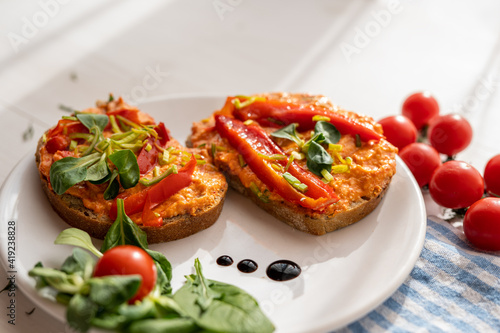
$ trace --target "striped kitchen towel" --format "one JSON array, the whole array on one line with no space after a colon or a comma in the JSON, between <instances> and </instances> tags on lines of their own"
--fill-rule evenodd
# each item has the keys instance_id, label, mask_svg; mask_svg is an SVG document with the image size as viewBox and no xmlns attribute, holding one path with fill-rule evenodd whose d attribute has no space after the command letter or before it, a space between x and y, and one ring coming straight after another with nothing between
<instances>
[{"instance_id":1,"label":"striped kitchen towel","mask_svg":"<svg viewBox=\"0 0 500 333\"><path fill-rule=\"evenodd\" d=\"M454 227L449 223L436 218L436 222L428 218L426 238L422 252L407 280L393 295L380 306L361 319L338 332L482 332L500 332L500 252L487 253L474 250L466 241L462 231Z\"/></svg>"}]
</instances>

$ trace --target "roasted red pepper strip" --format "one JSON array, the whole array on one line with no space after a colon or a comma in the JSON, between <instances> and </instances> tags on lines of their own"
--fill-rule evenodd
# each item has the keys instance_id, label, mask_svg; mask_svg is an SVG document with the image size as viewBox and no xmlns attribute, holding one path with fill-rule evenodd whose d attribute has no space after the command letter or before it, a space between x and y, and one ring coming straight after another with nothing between
<instances>
[{"instance_id":1,"label":"roasted red pepper strip","mask_svg":"<svg viewBox=\"0 0 500 333\"><path fill-rule=\"evenodd\" d=\"M127 197L120 195L117 197L124 199L124 206L126 214L129 215L141 212L145 209L146 200L149 198L150 202L149 208L150 210L166 200L171 196L192 183L192 176L197 163L193 155L192 154L190 161L175 174L171 174L155 185L148 187L139 192L133 194ZM112 204L109 215L111 220L115 220L117 211L116 200Z\"/></svg>"},{"instance_id":2,"label":"roasted red pepper strip","mask_svg":"<svg viewBox=\"0 0 500 333\"><path fill-rule=\"evenodd\" d=\"M154 129L158 134L158 140L161 146L161 147L165 147L166 143L170 140L170 137L168 132L163 122L160 122Z\"/></svg>"},{"instance_id":3,"label":"roasted red pepper strip","mask_svg":"<svg viewBox=\"0 0 500 333\"><path fill-rule=\"evenodd\" d=\"M72 133L89 133L89 130L79 121L72 120L68 119L61 119L56 126L47 133L46 137L49 139L60 134L64 135L68 135Z\"/></svg>"},{"instance_id":4,"label":"roasted red pepper strip","mask_svg":"<svg viewBox=\"0 0 500 333\"><path fill-rule=\"evenodd\" d=\"M156 216L152 209L153 207L152 203L151 202L151 198L148 191L148 194L146 195L146 199L144 208L142 214L142 221L143 225L148 226L153 226L158 227L162 225L162 220L163 220L161 216Z\"/></svg>"},{"instance_id":5,"label":"roasted red pepper strip","mask_svg":"<svg viewBox=\"0 0 500 333\"><path fill-rule=\"evenodd\" d=\"M158 150L154 144L155 141L154 138L149 138L148 143L141 148L140 152L137 157L137 161L139 168L140 174L141 176L146 174L155 167L158 157ZM145 148L149 145L151 148L149 151Z\"/></svg>"},{"instance_id":6,"label":"roasted red pepper strip","mask_svg":"<svg viewBox=\"0 0 500 333\"><path fill-rule=\"evenodd\" d=\"M289 103L275 100L268 100L264 101L255 101L249 105L239 109L234 108L234 114L236 118L244 121L250 119L259 122L261 125L274 127L287 125L293 123L297 123L299 131L312 130L317 123L311 119L315 116L325 116L329 118L331 123L338 129L341 134L349 134L354 135L358 134L363 141L376 140L383 138L383 135L377 132L368 124L362 123L353 118L349 118L339 113L333 112L325 108L304 104ZM225 105L223 109L227 111L231 106ZM228 102L232 104L232 100L226 102L226 105Z\"/></svg>"},{"instance_id":7,"label":"roasted red pepper strip","mask_svg":"<svg viewBox=\"0 0 500 333\"><path fill-rule=\"evenodd\" d=\"M277 154L285 155L282 149L271 140L267 133L257 126L246 126L239 120L221 115L215 115L216 129L220 135L228 140L231 145L236 148L250 168L265 185L271 190L273 190L286 200L298 205L315 210L322 210L327 206L339 200L331 187L325 184L311 173L303 169L293 161L287 171L308 187L307 191L303 194L290 185L283 177L281 173L273 169L270 162L258 154L270 155ZM275 161L284 166L289 162L286 160Z\"/></svg>"},{"instance_id":8,"label":"roasted red pepper strip","mask_svg":"<svg viewBox=\"0 0 500 333\"><path fill-rule=\"evenodd\" d=\"M70 144L71 140L68 136L60 134L59 134L52 137L47 141L45 147L46 145L47 152L53 154L58 151L61 150L67 150L67 149Z\"/></svg>"},{"instance_id":9,"label":"roasted red pepper strip","mask_svg":"<svg viewBox=\"0 0 500 333\"><path fill-rule=\"evenodd\" d=\"M148 139L148 143L142 148L137 158L139 169L141 175L145 175L157 165L159 149L158 150L157 144L159 144L160 148L164 148L166 144L170 139L170 138L164 124L162 122L153 129L158 133L158 140L151 137ZM149 151L145 149L149 143L151 148Z\"/></svg>"}]
</instances>

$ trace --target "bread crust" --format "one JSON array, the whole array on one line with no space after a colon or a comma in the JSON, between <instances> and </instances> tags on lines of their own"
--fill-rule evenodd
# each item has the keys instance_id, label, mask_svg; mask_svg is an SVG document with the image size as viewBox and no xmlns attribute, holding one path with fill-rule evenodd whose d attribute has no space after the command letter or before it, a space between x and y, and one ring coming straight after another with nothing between
<instances>
[{"instance_id":1,"label":"bread crust","mask_svg":"<svg viewBox=\"0 0 500 333\"><path fill-rule=\"evenodd\" d=\"M166 242L184 238L203 230L209 227L215 223L222 210L225 196L225 190L221 189L219 196L220 200L214 205L201 208L193 215L179 215L168 219L164 219L162 227L139 226L147 235L148 243L155 243ZM43 177L41 179L42 187L49 200L53 208L64 221L70 225L85 231L94 238L103 239L113 223L107 216L98 216L91 210L85 207L81 199L68 194L58 195L49 188L47 180Z\"/></svg>"},{"instance_id":2,"label":"bread crust","mask_svg":"<svg viewBox=\"0 0 500 333\"><path fill-rule=\"evenodd\" d=\"M379 204L389 187L390 179L386 181L378 195L367 200L363 199L357 202L353 202L348 209L332 215L318 214L311 215L311 210L299 206L293 205L284 200L280 201L272 200L268 202L263 201L249 189L243 186L240 180L237 176L226 173L225 174L231 187L240 193L249 198L258 206L279 220L296 229L310 234L319 236L345 227L359 221L373 211Z\"/></svg>"},{"instance_id":3,"label":"bread crust","mask_svg":"<svg viewBox=\"0 0 500 333\"><path fill-rule=\"evenodd\" d=\"M218 192L216 195L217 200L211 204L206 206L197 208L193 214L184 214L175 216L171 218L163 218L163 226L157 227L140 225L139 227L146 233L148 244L172 241L187 237L208 228L216 222L222 210L228 186L218 188ZM92 237L100 239L104 239L113 222L107 215L98 215L93 211L85 207L81 199L72 195L66 193L58 196L50 187L46 177L39 172L42 188L53 208L64 221L71 226L85 231ZM41 158L40 153L40 149L43 144L43 138L41 138L38 143L37 149L35 155L37 168L39 167Z\"/></svg>"}]
</instances>

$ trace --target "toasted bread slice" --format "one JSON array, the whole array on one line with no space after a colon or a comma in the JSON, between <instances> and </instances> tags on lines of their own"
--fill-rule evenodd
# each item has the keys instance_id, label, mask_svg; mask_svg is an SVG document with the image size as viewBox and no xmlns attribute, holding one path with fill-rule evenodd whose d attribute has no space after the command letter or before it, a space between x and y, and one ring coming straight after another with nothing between
<instances>
[{"instance_id":1,"label":"toasted bread slice","mask_svg":"<svg viewBox=\"0 0 500 333\"><path fill-rule=\"evenodd\" d=\"M184 238L203 230L214 224L220 215L224 201L226 188L218 188L218 192L213 194L215 199L213 203L197 209L195 213L178 215L170 218L163 219L163 225L159 227L141 226L141 229L145 231L147 235L148 243L155 243L166 242ZM98 215L92 210L84 206L81 199L69 194L57 195L54 191L50 189L46 179L42 177L41 179L42 187L50 202L53 208L65 222L71 226L85 231L94 238L103 239L114 221L105 215Z\"/></svg>"},{"instance_id":2,"label":"toasted bread slice","mask_svg":"<svg viewBox=\"0 0 500 333\"><path fill-rule=\"evenodd\" d=\"M175 193L164 202L158 205L153 211L162 217L162 224L158 226L151 226L143 225L141 219L141 213L129 216L146 232L149 243L155 243L171 241L186 237L205 229L215 223L221 212L228 186L224 176L210 164L198 164L193 172L191 184ZM35 156L43 190L53 208L65 222L72 226L87 231L92 237L103 239L114 221L109 216L109 211L113 200L103 200L103 192L106 185L93 185L86 181L76 184L72 190L60 195L56 194L50 183L47 169L54 160L54 156L58 154L48 154L45 147L45 139L43 136L39 141ZM199 150L182 148L175 139L170 139L169 146L178 148L182 152L197 154ZM105 107L112 109L129 108L121 99L111 106L106 104ZM134 189L129 189L133 194Z\"/></svg>"},{"instance_id":3,"label":"toasted bread slice","mask_svg":"<svg viewBox=\"0 0 500 333\"><path fill-rule=\"evenodd\" d=\"M334 203L323 209L310 209L286 200L275 191L268 188L247 165L243 165L241 157L236 149L214 129L215 122L214 117L193 124L192 133L187 144L193 147L204 146L212 150L215 165L225 174L231 187L249 198L260 207L273 216L296 229L315 235L321 235L347 226L360 220L374 210L382 199L388 188L392 178L396 171L396 165L395 156L398 150L383 138L381 127L370 118L340 109L323 96L304 94L273 93L258 95L272 101L286 101L307 106L312 104L316 107L326 108L332 112L337 112L371 128L382 137L378 140L370 140L357 145L355 136L343 133L339 143L343 148L341 154L343 159L350 157L352 161L348 172L332 174L333 178L329 183L339 198L338 202ZM273 139L286 153L294 149L291 141L278 138ZM280 128L249 122L249 126L259 126L268 133L275 131ZM299 134L306 139L311 137L311 131L304 131ZM302 168L307 169L305 161L299 161ZM227 113L227 103L223 110L215 113Z\"/></svg>"},{"instance_id":4,"label":"toasted bread slice","mask_svg":"<svg viewBox=\"0 0 500 333\"><path fill-rule=\"evenodd\" d=\"M314 235L323 235L354 223L362 219L374 210L379 204L389 187L390 179L384 184L382 184L381 190L376 196L360 198L355 202L351 202L347 208L330 215L324 214L320 214L313 212L309 209L292 204L284 200L269 199L269 202L265 202L250 189L245 187L237 176L232 175L228 172L224 172L231 187L237 191L250 199L258 206L276 218L296 229Z\"/></svg>"}]
</instances>

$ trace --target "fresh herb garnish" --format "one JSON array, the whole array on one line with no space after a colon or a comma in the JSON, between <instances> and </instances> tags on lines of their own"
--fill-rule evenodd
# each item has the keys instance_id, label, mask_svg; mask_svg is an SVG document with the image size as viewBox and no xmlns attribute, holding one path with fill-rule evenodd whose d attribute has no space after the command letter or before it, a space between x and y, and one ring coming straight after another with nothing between
<instances>
[{"instance_id":1,"label":"fresh herb garnish","mask_svg":"<svg viewBox=\"0 0 500 333\"><path fill-rule=\"evenodd\" d=\"M110 161L115 165L118 171L120 182L123 188L127 189L133 187L138 183L140 176L139 166L135 155L129 148L124 150L119 150L113 153L109 156Z\"/></svg>"},{"instance_id":2,"label":"fresh herb garnish","mask_svg":"<svg viewBox=\"0 0 500 333\"><path fill-rule=\"evenodd\" d=\"M250 189L261 201L265 203L269 203L270 201L268 197L265 193L261 192L257 185L253 182L250 185Z\"/></svg>"},{"instance_id":3,"label":"fresh herb garnish","mask_svg":"<svg viewBox=\"0 0 500 333\"><path fill-rule=\"evenodd\" d=\"M56 194L61 195L74 185L86 179L87 175L87 168L99 160L101 154L95 153L81 158L67 157L59 160L53 163L50 170L50 182Z\"/></svg>"},{"instance_id":4,"label":"fresh herb garnish","mask_svg":"<svg viewBox=\"0 0 500 333\"><path fill-rule=\"evenodd\" d=\"M319 144L315 142L312 142L308 150L307 155L307 165L308 169L319 177L323 177L321 173L324 168L328 171L331 171L333 160L330 154Z\"/></svg>"},{"instance_id":5,"label":"fresh herb garnish","mask_svg":"<svg viewBox=\"0 0 500 333\"><path fill-rule=\"evenodd\" d=\"M70 228L62 231L58 236L54 242L54 244L79 246L78 247L88 250L92 253L99 258L102 257L102 253L94 246L89 235L86 232L76 228Z\"/></svg>"},{"instance_id":6,"label":"fresh herb garnish","mask_svg":"<svg viewBox=\"0 0 500 333\"><path fill-rule=\"evenodd\" d=\"M120 186L119 182L117 177L119 173L115 168L111 174L109 181L108 186L103 194L103 196L105 200L109 200L113 199L118 195Z\"/></svg>"},{"instance_id":7,"label":"fresh herb garnish","mask_svg":"<svg viewBox=\"0 0 500 333\"><path fill-rule=\"evenodd\" d=\"M140 183L143 185L147 186L151 186L159 182L171 174L176 174L178 173L177 166L173 165L164 172L161 174L157 176L150 179L146 179L144 178L140 179Z\"/></svg>"},{"instance_id":8,"label":"fresh herb garnish","mask_svg":"<svg viewBox=\"0 0 500 333\"><path fill-rule=\"evenodd\" d=\"M328 183L333 180L333 177L330 172L327 171L329 170L323 169L321 172L321 174L323 177L325 183Z\"/></svg>"},{"instance_id":9,"label":"fresh herb garnish","mask_svg":"<svg viewBox=\"0 0 500 333\"><path fill-rule=\"evenodd\" d=\"M299 191L303 193L307 191L308 187L308 186L302 183L295 177L289 173L287 172L286 171L283 175L283 176L288 183L292 186Z\"/></svg>"},{"instance_id":10,"label":"fresh herb garnish","mask_svg":"<svg viewBox=\"0 0 500 333\"><path fill-rule=\"evenodd\" d=\"M293 141L300 147L304 146L304 141L300 138L299 137L296 131L297 125L299 124L293 123L292 123L270 134L274 137L287 139Z\"/></svg>"},{"instance_id":11,"label":"fresh herb garnish","mask_svg":"<svg viewBox=\"0 0 500 333\"><path fill-rule=\"evenodd\" d=\"M88 167L87 171L87 175L85 179L86 180L90 181L99 182L102 180L107 178L110 173L109 170L106 158L106 154L101 154L101 156L98 162Z\"/></svg>"},{"instance_id":12,"label":"fresh herb garnish","mask_svg":"<svg viewBox=\"0 0 500 333\"><path fill-rule=\"evenodd\" d=\"M82 181L89 181L94 184L102 184L108 182L108 186L104 194L106 201L115 198L119 192L120 184L125 189L133 187L139 182L140 174L136 154L144 145L144 141L149 137L157 138L159 134L150 126L140 126L120 116L98 114L77 112L75 118L79 121L88 129L90 133L72 133L68 135L72 139L72 150L80 153L80 157L66 157L55 162L51 165L50 178L51 184L57 194L62 194L72 186ZM112 130L117 132L109 138L104 138L103 131L111 120ZM116 121L116 118L132 127L128 132L122 132ZM89 144L78 146L76 139L85 139ZM113 162L115 169L108 163Z\"/></svg>"},{"instance_id":13,"label":"fresh herb garnish","mask_svg":"<svg viewBox=\"0 0 500 333\"><path fill-rule=\"evenodd\" d=\"M94 149L96 145L102 138L102 133L104 129L107 125L109 121L109 119L107 115L87 113L77 113L76 116L79 121L86 127L89 129L89 133L93 134L93 139L88 148L83 152L82 156L90 154Z\"/></svg>"},{"instance_id":14,"label":"fresh herb garnish","mask_svg":"<svg viewBox=\"0 0 500 333\"><path fill-rule=\"evenodd\" d=\"M270 332L274 331L274 327L267 317L263 313L254 299L248 294L240 288L220 282L209 280L203 276L200 262L196 258L195 263L196 274L186 276L187 281L184 286L175 293L173 298L184 312L195 321L198 326L208 331L217 332Z\"/></svg>"},{"instance_id":15,"label":"fresh herb garnish","mask_svg":"<svg viewBox=\"0 0 500 333\"><path fill-rule=\"evenodd\" d=\"M319 133L323 134L324 138L324 142L328 144L335 144L340 140L341 136L340 132L337 129L334 125L328 122L324 121L318 121L315 126L314 130L315 134Z\"/></svg>"},{"instance_id":16,"label":"fresh herb garnish","mask_svg":"<svg viewBox=\"0 0 500 333\"><path fill-rule=\"evenodd\" d=\"M100 251L96 249L87 233L78 229L72 228L63 231L57 238L55 243L77 246L59 269L45 268L39 262L28 274L37 280L37 288L49 287L56 292L55 300L67 306L66 317L69 325L77 331L85 332L94 327L128 333L143 332L273 332L275 327L264 314L254 298L241 289L231 285L207 279L203 275L199 259L195 260L195 274L187 276L185 284L175 294L171 294L170 281L172 273L170 264L163 254L148 249L145 233L133 222L125 214L122 200L118 200L118 217L108 232ZM95 261L91 255L79 247L89 250L98 257L111 248L121 244L134 245L146 250L156 263L158 275L156 287L149 295L132 305L128 304L128 300L134 296L141 283L141 275L116 275L100 277L92 277Z\"/></svg>"},{"instance_id":17,"label":"fresh herb garnish","mask_svg":"<svg viewBox=\"0 0 500 333\"><path fill-rule=\"evenodd\" d=\"M306 154L307 160L307 166L309 170L319 177L322 177L322 170L330 172L334 161L322 144L334 145L338 143L341 137L340 133L334 125L326 121L327 119L319 117L312 120L317 120L312 137L306 142L300 138L296 131L297 124L293 123L282 128L272 133L271 136L290 140L296 143L303 153ZM286 170L289 166L288 164Z\"/></svg>"}]
</instances>

